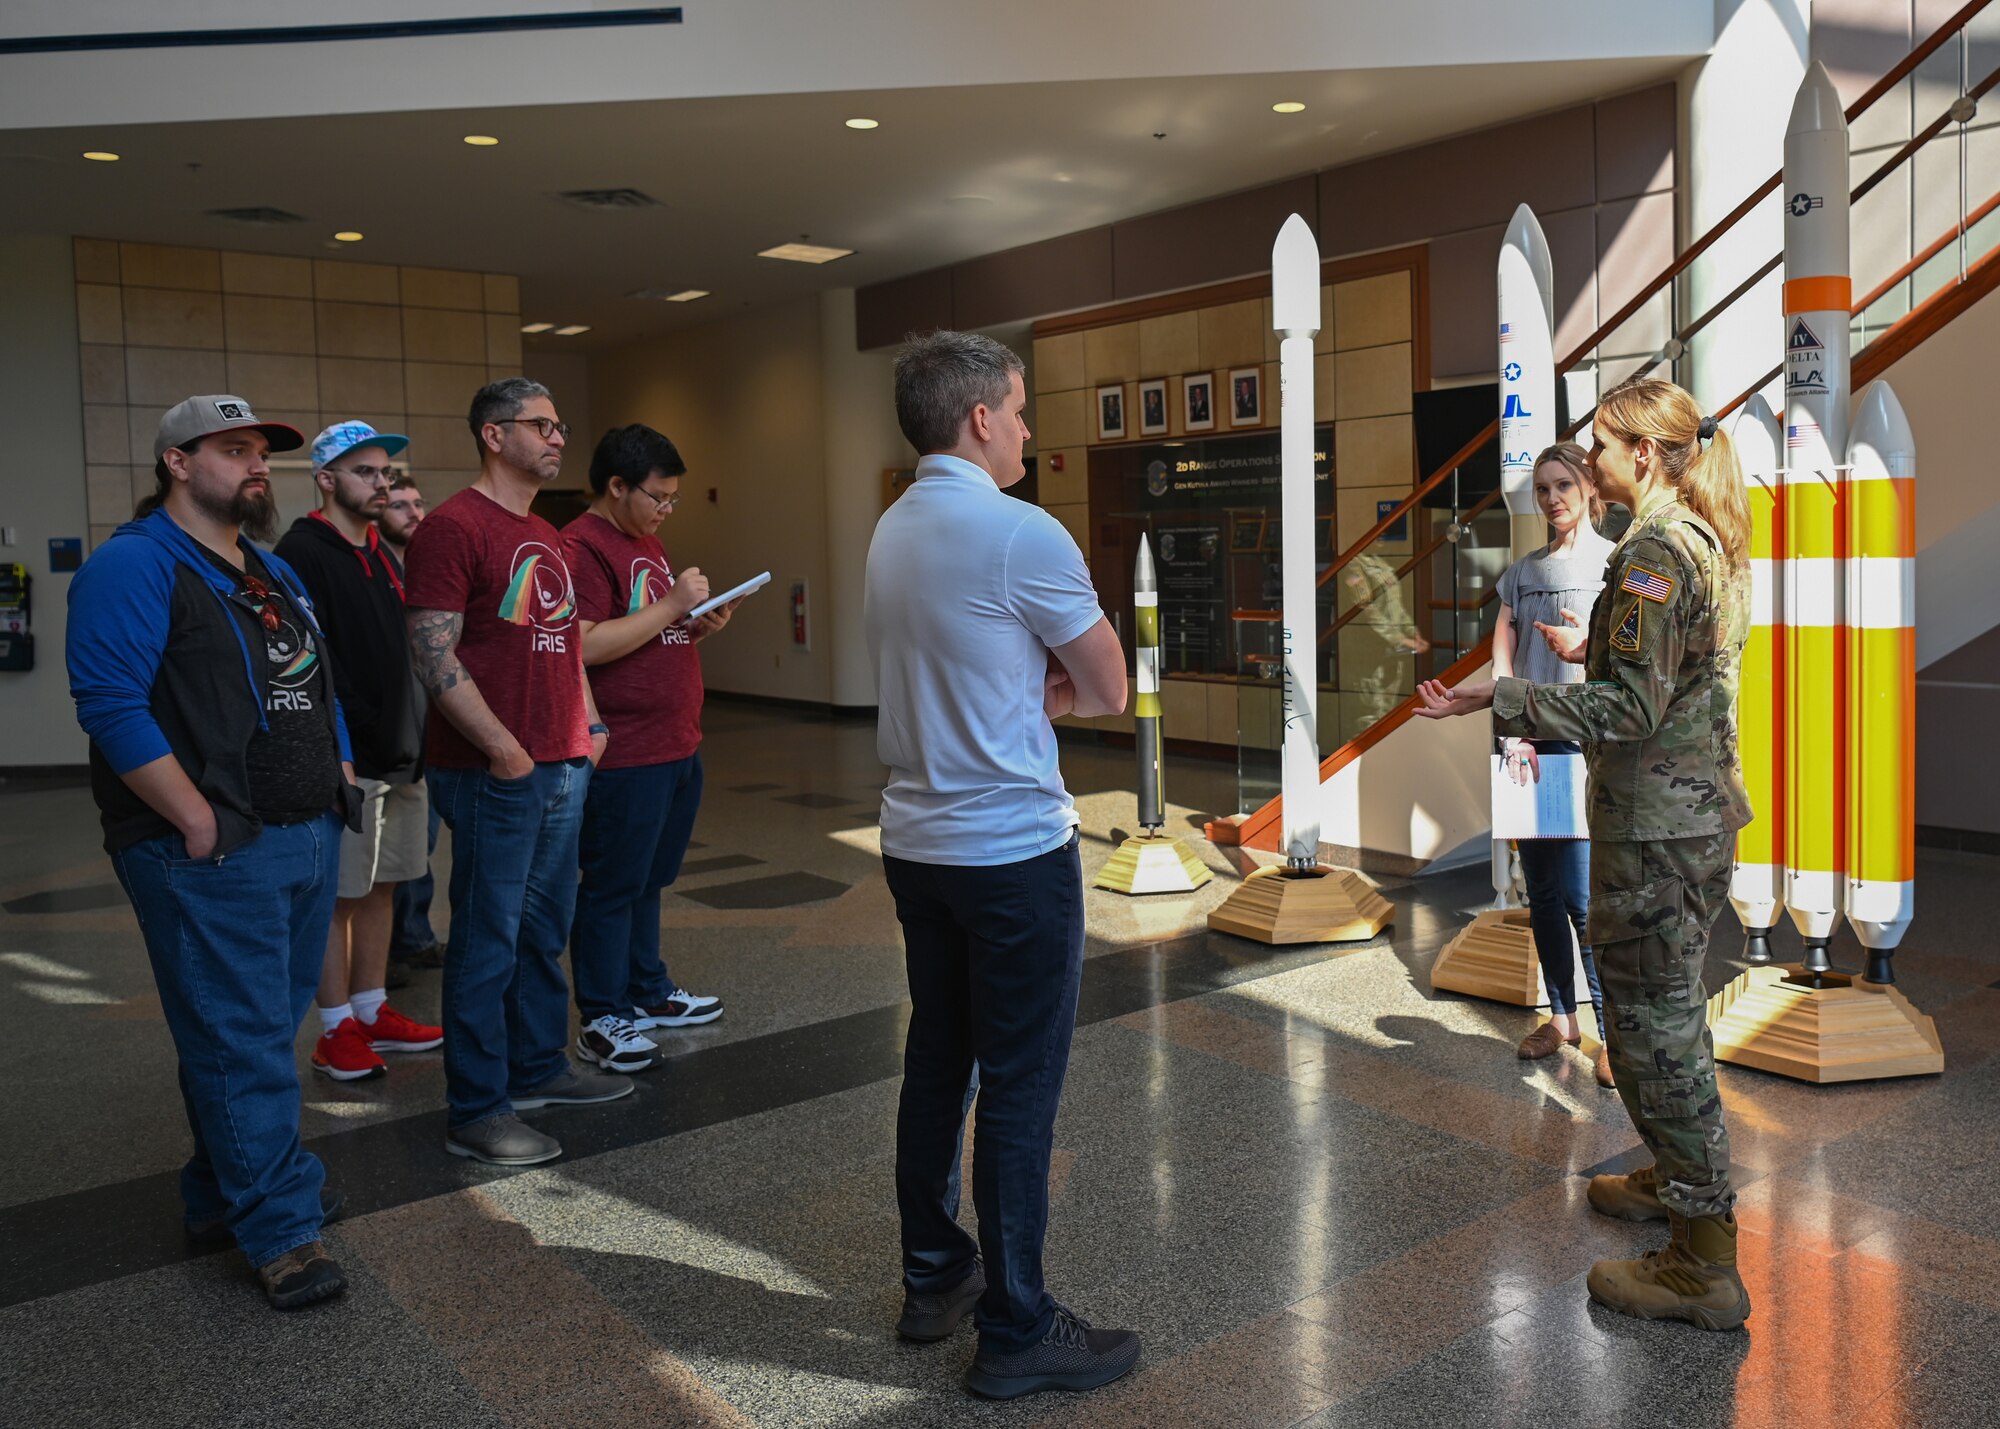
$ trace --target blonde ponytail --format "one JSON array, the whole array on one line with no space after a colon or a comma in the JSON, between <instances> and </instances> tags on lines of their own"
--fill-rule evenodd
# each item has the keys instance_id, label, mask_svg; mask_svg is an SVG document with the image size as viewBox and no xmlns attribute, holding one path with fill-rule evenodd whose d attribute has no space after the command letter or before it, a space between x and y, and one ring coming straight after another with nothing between
<instances>
[{"instance_id":1,"label":"blonde ponytail","mask_svg":"<svg viewBox=\"0 0 2000 1429\"><path fill-rule=\"evenodd\" d=\"M1750 517L1740 464L1728 434L1712 419L1704 419L1690 394L1672 382L1633 378L1611 389L1601 398L1595 418L1628 445L1650 437L1659 451L1664 472L1678 499L1713 529L1722 542L1725 556L1739 568L1748 564ZM1703 428L1713 433L1704 439Z\"/></svg>"}]
</instances>

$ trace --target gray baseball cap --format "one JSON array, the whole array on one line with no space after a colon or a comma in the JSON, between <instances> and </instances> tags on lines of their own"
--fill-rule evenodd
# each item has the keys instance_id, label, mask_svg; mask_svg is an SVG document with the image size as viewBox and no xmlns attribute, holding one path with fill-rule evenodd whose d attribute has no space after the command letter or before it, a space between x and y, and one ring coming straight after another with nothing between
<instances>
[{"instance_id":1,"label":"gray baseball cap","mask_svg":"<svg viewBox=\"0 0 2000 1429\"><path fill-rule=\"evenodd\" d=\"M273 452L290 451L304 446L306 439L300 431L286 424L260 421L245 400L237 396L223 394L190 397L168 410L160 420L154 446L156 461L169 449L182 446L201 437L231 429L252 428L265 435Z\"/></svg>"}]
</instances>

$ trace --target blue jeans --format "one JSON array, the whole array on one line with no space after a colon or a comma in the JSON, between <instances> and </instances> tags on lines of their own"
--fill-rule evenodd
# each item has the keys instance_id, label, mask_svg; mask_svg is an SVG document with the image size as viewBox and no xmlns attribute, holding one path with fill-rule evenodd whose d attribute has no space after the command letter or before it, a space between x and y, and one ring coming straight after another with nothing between
<instances>
[{"instance_id":1,"label":"blue jeans","mask_svg":"<svg viewBox=\"0 0 2000 1429\"><path fill-rule=\"evenodd\" d=\"M1597 1016L1600 1036L1604 1035L1603 998L1595 959L1586 934L1589 884L1589 844L1588 840L1524 839L1517 844L1526 886L1531 926L1552 1013L1567 1014L1577 1011L1571 943L1572 928L1587 978L1590 1001Z\"/></svg>"},{"instance_id":2,"label":"blue jeans","mask_svg":"<svg viewBox=\"0 0 2000 1429\"><path fill-rule=\"evenodd\" d=\"M676 987L660 956L661 891L678 877L700 803L705 779L699 752L680 761L595 771L585 803L579 855L581 878L569 937L577 1006L584 1022L608 1015L629 1019L636 1007L661 1005Z\"/></svg>"},{"instance_id":3,"label":"blue jeans","mask_svg":"<svg viewBox=\"0 0 2000 1429\"><path fill-rule=\"evenodd\" d=\"M1055 1304L1044 1288L1042 1264L1053 1131L1075 1020L1084 944L1083 895L1077 839L1032 860L985 868L919 864L884 856L886 876L903 930L912 1006L897 1127L896 1183L906 1287L924 1294L956 1285L972 1267L975 1249L984 1253L987 1288L975 1312L982 1346L1002 1354L1029 1347L1047 1332ZM981 1229L977 1247L957 1220L963 1121L976 1084L978 1106L972 1191Z\"/></svg>"},{"instance_id":4,"label":"blue jeans","mask_svg":"<svg viewBox=\"0 0 2000 1429\"><path fill-rule=\"evenodd\" d=\"M330 814L304 823L266 827L255 840L220 859L190 859L178 833L141 841L112 854L112 863L137 915L178 1059L180 1088L195 1147L180 1179L188 1224L224 1219L251 1264L261 1266L320 1237L323 1166L301 1143L296 1035L316 988L335 897L340 823Z\"/></svg>"},{"instance_id":5,"label":"blue jeans","mask_svg":"<svg viewBox=\"0 0 2000 1429\"><path fill-rule=\"evenodd\" d=\"M397 884L393 895L392 958L407 959L437 941L429 917L434 894L434 878L427 865L422 877ZM436 802L432 800L428 807L428 852L434 856L442 821Z\"/></svg>"},{"instance_id":6,"label":"blue jeans","mask_svg":"<svg viewBox=\"0 0 2000 1429\"><path fill-rule=\"evenodd\" d=\"M449 1126L456 1128L511 1109L511 1100L568 1071L568 989L560 961L576 898L578 835L591 766L583 757L539 764L522 780L498 781L484 769L431 769L427 776L433 798L454 835L450 886L451 930L441 985Z\"/></svg>"}]
</instances>

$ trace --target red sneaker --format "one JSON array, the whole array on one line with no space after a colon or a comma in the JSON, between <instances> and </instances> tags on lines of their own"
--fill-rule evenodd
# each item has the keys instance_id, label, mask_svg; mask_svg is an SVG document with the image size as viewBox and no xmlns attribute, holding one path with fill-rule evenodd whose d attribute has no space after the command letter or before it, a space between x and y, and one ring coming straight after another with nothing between
<instances>
[{"instance_id":1,"label":"red sneaker","mask_svg":"<svg viewBox=\"0 0 2000 1429\"><path fill-rule=\"evenodd\" d=\"M379 1007L375 1023L362 1025L361 1032L375 1051L416 1052L431 1050L441 1045L443 1038L442 1027L414 1022L386 1003Z\"/></svg>"},{"instance_id":2,"label":"red sneaker","mask_svg":"<svg viewBox=\"0 0 2000 1429\"><path fill-rule=\"evenodd\" d=\"M312 1056L312 1065L315 1072L339 1081L353 1081L377 1078L386 1075L386 1066L370 1045L368 1038L357 1019L349 1017L319 1039Z\"/></svg>"}]
</instances>

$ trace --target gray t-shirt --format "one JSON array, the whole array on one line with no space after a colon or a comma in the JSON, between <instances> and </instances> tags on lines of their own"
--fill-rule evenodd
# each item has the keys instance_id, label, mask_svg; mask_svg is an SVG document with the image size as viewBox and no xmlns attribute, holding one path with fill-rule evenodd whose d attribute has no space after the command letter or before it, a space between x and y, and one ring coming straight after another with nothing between
<instances>
[{"instance_id":1,"label":"gray t-shirt","mask_svg":"<svg viewBox=\"0 0 2000 1429\"><path fill-rule=\"evenodd\" d=\"M1559 684L1583 682L1585 667L1560 660L1534 628L1535 621L1562 627L1561 609L1569 609L1587 626L1604 581L1606 565L1615 543L1586 526L1578 532L1574 545L1566 555L1553 554L1547 546L1515 562L1502 575L1497 586L1499 599L1512 610L1515 627L1514 675L1534 683Z\"/></svg>"}]
</instances>

